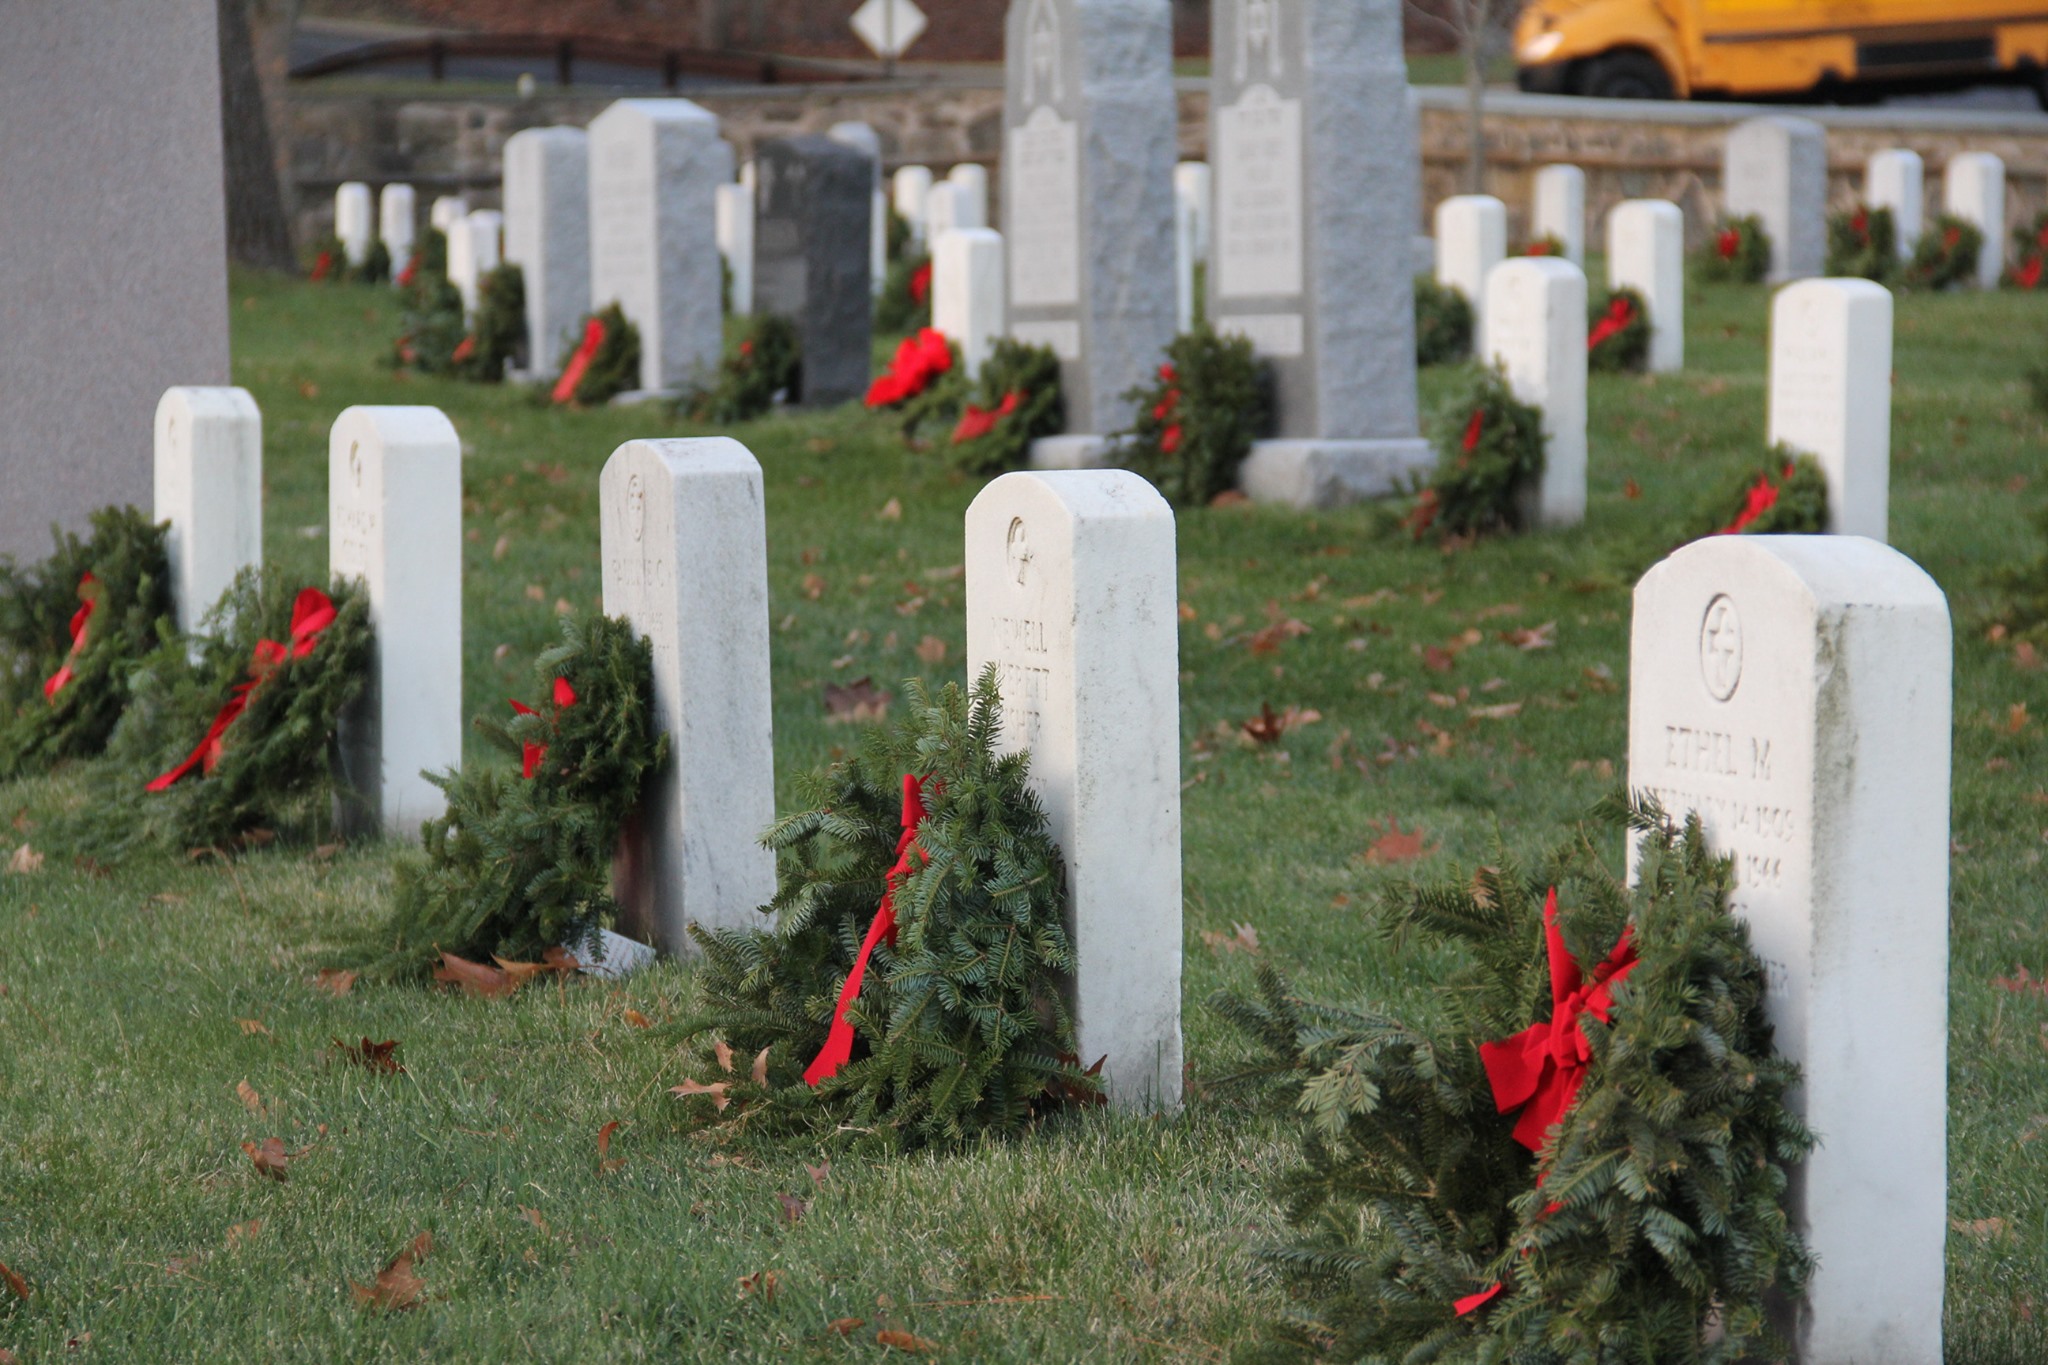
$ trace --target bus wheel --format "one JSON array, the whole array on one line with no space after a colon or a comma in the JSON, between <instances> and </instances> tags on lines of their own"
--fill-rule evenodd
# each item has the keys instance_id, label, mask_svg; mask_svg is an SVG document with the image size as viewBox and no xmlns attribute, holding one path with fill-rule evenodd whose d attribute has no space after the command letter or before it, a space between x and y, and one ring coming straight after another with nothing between
<instances>
[{"instance_id":1,"label":"bus wheel","mask_svg":"<svg viewBox=\"0 0 2048 1365\"><path fill-rule=\"evenodd\" d=\"M1653 100L1671 99L1674 95L1672 83L1660 63L1646 52L1627 50L1607 54L1587 62L1578 84L1580 94L1598 98Z\"/></svg>"}]
</instances>

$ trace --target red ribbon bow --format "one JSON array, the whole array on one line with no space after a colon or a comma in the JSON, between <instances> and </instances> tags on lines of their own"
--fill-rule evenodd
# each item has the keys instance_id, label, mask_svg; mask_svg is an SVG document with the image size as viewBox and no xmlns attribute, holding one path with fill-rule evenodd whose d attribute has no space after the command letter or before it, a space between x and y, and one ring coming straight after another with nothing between
<instances>
[{"instance_id":1,"label":"red ribbon bow","mask_svg":"<svg viewBox=\"0 0 2048 1365\"><path fill-rule=\"evenodd\" d=\"M558 404L570 402L606 337L606 327L600 318L594 316L587 319L583 337L551 392L551 402Z\"/></svg>"},{"instance_id":2,"label":"red ribbon bow","mask_svg":"<svg viewBox=\"0 0 2048 1365\"><path fill-rule=\"evenodd\" d=\"M873 949L885 936L893 946L897 934L893 898L901 880L915 870L911 863L917 830L926 814L923 798L923 780L906 773L903 785L902 828L897 847L897 860L886 876L886 889L840 993L825 1044L803 1075L807 1084L814 1087L835 1074L850 1058L854 1030L846 1014L858 995Z\"/></svg>"},{"instance_id":3,"label":"red ribbon bow","mask_svg":"<svg viewBox=\"0 0 2048 1365\"><path fill-rule=\"evenodd\" d=\"M1601 318L1589 335L1587 344L1589 353L1611 337L1623 331L1634 323L1636 316L1633 305L1626 296L1619 296L1612 300L1607 314Z\"/></svg>"},{"instance_id":4,"label":"red ribbon bow","mask_svg":"<svg viewBox=\"0 0 2048 1365\"><path fill-rule=\"evenodd\" d=\"M1741 533L1776 504L1781 491L1780 487L1772 482L1768 474L1760 474L1754 484L1748 489L1743 507L1731 523L1716 533L1721 535ZM1782 476L1788 481L1795 471L1792 465L1786 465Z\"/></svg>"},{"instance_id":5,"label":"red ribbon bow","mask_svg":"<svg viewBox=\"0 0 2048 1365\"><path fill-rule=\"evenodd\" d=\"M310 273L310 280L316 282L324 280L332 270L333 264L333 257L330 251L320 251L317 256Z\"/></svg>"},{"instance_id":6,"label":"red ribbon bow","mask_svg":"<svg viewBox=\"0 0 2048 1365\"><path fill-rule=\"evenodd\" d=\"M248 671L248 679L235 687L228 702L220 709L202 741L182 763L146 784L148 792L163 792L198 768L210 776L220 759L224 732L243 713L253 692L288 658L302 658L311 652L319 635L336 619L336 611L330 597L320 589L306 588L295 598L289 645L265 639L257 642Z\"/></svg>"},{"instance_id":7,"label":"red ribbon bow","mask_svg":"<svg viewBox=\"0 0 2048 1365\"><path fill-rule=\"evenodd\" d=\"M923 305L929 297L933 274L933 264L929 260L920 264L912 273L908 282L908 290L913 303Z\"/></svg>"},{"instance_id":8,"label":"red ribbon bow","mask_svg":"<svg viewBox=\"0 0 2048 1365\"><path fill-rule=\"evenodd\" d=\"M1022 395L1017 391L1013 390L1006 393L998 406L990 409L982 409L971 403L966 404L965 409L951 436L951 444L959 444L984 436L993 430L1000 421L1014 413L1019 405Z\"/></svg>"},{"instance_id":9,"label":"red ribbon bow","mask_svg":"<svg viewBox=\"0 0 2048 1365\"><path fill-rule=\"evenodd\" d=\"M1625 929L1613 952L1595 968L1590 981L1584 981L1559 929L1556 890L1551 888L1543 911L1553 996L1553 1017L1502 1041L1481 1044L1479 1050L1500 1113L1523 1108L1512 1137L1530 1150L1539 1150L1550 1127L1560 1122L1578 1095L1588 1068L1590 1046L1581 1027L1581 1015L1589 1013L1604 1023L1610 1020L1613 990L1637 965L1632 928Z\"/></svg>"},{"instance_id":10,"label":"red ribbon bow","mask_svg":"<svg viewBox=\"0 0 2048 1365\"><path fill-rule=\"evenodd\" d=\"M77 592L82 604L72 617L69 626L71 644L64 663L42 686L46 700L54 704L55 698L74 677L74 664L87 644L88 624L100 601L102 590L95 576L89 570L81 576Z\"/></svg>"},{"instance_id":11,"label":"red ribbon bow","mask_svg":"<svg viewBox=\"0 0 2048 1365\"><path fill-rule=\"evenodd\" d=\"M888 371L874 380L865 396L865 405L871 408L897 405L921 394L939 377L952 369L952 355L946 336L935 328L927 327L900 343Z\"/></svg>"},{"instance_id":12,"label":"red ribbon bow","mask_svg":"<svg viewBox=\"0 0 2048 1365\"><path fill-rule=\"evenodd\" d=\"M2043 257L2036 255L2030 257L2013 271L2015 280L2023 289L2032 290L2037 289L2042 279L2044 263Z\"/></svg>"},{"instance_id":13,"label":"red ribbon bow","mask_svg":"<svg viewBox=\"0 0 2048 1365\"><path fill-rule=\"evenodd\" d=\"M527 741L522 744L522 775L524 780L532 780L539 771L547 753L549 745ZM554 705L559 709L566 709L576 703L577 697L571 685L565 677L557 677L553 686ZM508 698L508 703L519 715L538 715L536 711L517 700Z\"/></svg>"},{"instance_id":14,"label":"red ribbon bow","mask_svg":"<svg viewBox=\"0 0 2048 1365\"><path fill-rule=\"evenodd\" d=\"M1732 228L1721 231L1716 240L1716 246L1719 257L1724 261L1733 260L1742 245L1742 236L1739 230Z\"/></svg>"}]
</instances>

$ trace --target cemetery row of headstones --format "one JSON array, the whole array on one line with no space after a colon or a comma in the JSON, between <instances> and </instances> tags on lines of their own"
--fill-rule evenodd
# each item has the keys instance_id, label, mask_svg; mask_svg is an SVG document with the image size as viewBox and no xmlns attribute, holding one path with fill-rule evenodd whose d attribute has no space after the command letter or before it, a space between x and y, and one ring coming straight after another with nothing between
<instances>
[{"instance_id":1,"label":"cemetery row of headstones","mask_svg":"<svg viewBox=\"0 0 2048 1365\"><path fill-rule=\"evenodd\" d=\"M1938 1358L1943 1267L1950 628L1944 596L1916 565L1872 538L1712 537L1673 553L1638 584L1631 655L1629 782L1680 814L1693 810L1737 867L1736 902L1771 973L1769 1006L1781 1050L1804 1069L1803 1118L1824 1136L1791 1193L1791 1212L1821 1264L1794 1328L1804 1360L1862 1359L1909 1342L1904 1359ZM1002 746L1031 751L1033 779L1068 867L1077 1036L1120 1106L1169 1109L1180 1101L1182 918L1175 528L1167 503L1137 475L1108 470L1005 474L981 490L965 517L967 670L995 665L1005 707ZM653 641L656 712L674 751L618 868L622 903L659 945L679 948L685 923L749 924L774 887L773 857L755 841L774 813L763 474L737 441L629 440L600 474L603 602ZM431 407L351 407L334 422L329 443L331 570L365 581L378 642L370 688L344 724L344 764L386 830L400 835L440 809L440 793L418 773L461 763L461 445L447 417ZM171 389L158 412L157 462L183 601L215 586L260 544L260 414L240 389ZM1570 264L1532 260L1525 277L1540 307ZM1781 294L1787 312L1812 298L1840 324L1831 280Z\"/></svg>"}]
</instances>

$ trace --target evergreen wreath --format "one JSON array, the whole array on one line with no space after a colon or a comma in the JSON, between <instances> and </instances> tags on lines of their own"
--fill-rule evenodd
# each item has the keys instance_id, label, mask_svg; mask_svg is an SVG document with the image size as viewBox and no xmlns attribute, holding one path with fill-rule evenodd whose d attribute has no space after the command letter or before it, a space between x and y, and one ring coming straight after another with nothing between
<instances>
[{"instance_id":1,"label":"evergreen wreath","mask_svg":"<svg viewBox=\"0 0 2048 1365\"><path fill-rule=\"evenodd\" d=\"M1826 475L1816 458L1775 445L1761 465L1746 470L1740 480L1707 507L1699 519L1698 535L1745 534L1822 534L1827 531L1829 518Z\"/></svg>"},{"instance_id":2,"label":"evergreen wreath","mask_svg":"<svg viewBox=\"0 0 2048 1365\"><path fill-rule=\"evenodd\" d=\"M1481 371L1467 389L1443 409L1435 425L1438 456L1432 478L1404 520L1417 540L1434 527L1443 537L1459 537L1518 530L1524 526L1527 504L1542 476L1545 460L1541 410L1516 399L1498 369Z\"/></svg>"},{"instance_id":3,"label":"evergreen wreath","mask_svg":"<svg viewBox=\"0 0 2048 1365\"><path fill-rule=\"evenodd\" d=\"M1745 215L1721 220L1705 248L1694 258L1697 277L1706 282L1751 284L1763 281L1768 273L1771 259L1771 244L1760 218L1754 215Z\"/></svg>"},{"instance_id":4,"label":"evergreen wreath","mask_svg":"<svg viewBox=\"0 0 2048 1365\"><path fill-rule=\"evenodd\" d=\"M723 425L751 420L769 413L778 396L793 396L801 392L801 341L794 323L783 316L762 313L751 316L731 350L722 359L712 385L693 394L686 404L693 420Z\"/></svg>"},{"instance_id":5,"label":"evergreen wreath","mask_svg":"<svg viewBox=\"0 0 2048 1365\"><path fill-rule=\"evenodd\" d=\"M988 476L1026 467L1032 442L1061 432L1065 423L1058 356L1047 346L1032 345L1006 337L997 340L976 381L966 393L948 437L947 454L951 465L969 475Z\"/></svg>"},{"instance_id":6,"label":"evergreen wreath","mask_svg":"<svg viewBox=\"0 0 2048 1365\"><path fill-rule=\"evenodd\" d=\"M931 293L933 262L929 253L918 252L893 259L887 268L882 289L875 306L875 327L884 335L911 334L930 326L932 317Z\"/></svg>"},{"instance_id":7,"label":"evergreen wreath","mask_svg":"<svg viewBox=\"0 0 2048 1365\"><path fill-rule=\"evenodd\" d=\"M2002 283L2007 287L2029 292L2039 289L2043 281L2044 263L2048 263L2048 211L2038 215L2031 225L2014 229L2012 234L2013 262L2002 275Z\"/></svg>"},{"instance_id":8,"label":"evergreen wreath","mask_svg":"<svg viewBox=\"0 0 2048 1365\"><path fill-rule=\"evenodd\" d=\"M1938 214L1918 241L1906 269L1905 282L1909 287L1939 291L1974 281L1980 253L1984 244L1984 235L1976 225L1953 215Z\"/></svg>"},{"instance_id":9,"label":"evergreen wreath","mask_svg":"<svg viewBox=\"0 0 2048 1365\"><path fill-rule=\"evenodd\" d=\"M1556 234L1546 233L1533 238L1526 243L1519 254L1524 257L1548 257L1565 258L1567 254L1566 244Z\"/></svg>"},{"instance_id":10,"label":"evergreen wreath","mask_svg":"<svg viewBox=\"0 0 2048 1365\"><path fill-rule=\"evenodd\" d=\"M667 737L657 732L653 715L651 645L623 619L599 615L586 622L564 618L561 641L536 657L534 668L540 691L535 707L511 700L512 717L478 716L473 725L498 749L522 760L517 774L502 766L478 764L429 778L447 794L446 813L424 824L422 849L396 863L393 908L387 921L349 962L382 979L422 977L444 952L476 960L537 960L550 947L571 946L582 956L596 930L613 922L618 908L609 891L612 860L622 829L642 800L648 778L667 758Z\"/></svg>"},{"instance_id":11,"label":"evergreen wreath","mask_svg":"<svg viewBox=\"0 0 2048 1365\"><path fill-rule=\"evenodd\" d=\"M1271 366L1255 357L1250 339L1240 334L1219 334L1205 323L1174 338L1152 384L1133 388L1122 396L1136 408L1134 426L1111 437L1119 463L1150 481L1175 507L1199 506L1236 485L1238 468L1256 440L1270 429L1273 401Z\"/></svg>"},{"instance_id":12,"label":"evergreen wreath","mask_svg":"<svg viewBox=\"0 0 2048 1365\"><path fill-rule=\"evenodd\" d=\"M167 524L153 523L134 507L106 507L91 514L89 539L53 528L54 553L33 567L17 567L11 559L0 559L0 779L45 769L61 759L96 756L104 748L128 702L131 677L142 660L175 631L171 574L166 551Z\"/></svg>"},{"instance_id":13,"label":"evergreen wreath","mask_svg":"<svg viewBox=\"0 0 2048 1365\"><path fill-rule=\"evenodd\" d=\"M1896 227L1891 209L1858 203L1852 209L1829 216L1827 227L1827 254L1823 273L1830 277L1860 277L1883 283L1892 277L1898 266Z\"/></svg>"},{"instance_id":14,"label":"evergreen wreath","mask_svg":"<svg viewBox=\"0 0 2048 1365\"><path fill-rule=\"evenodd\" d=\"M303 258L306 263L307 278L310 282L335 284L346 282L350 274L346 249L338 235L330 232L316 239L307 250Z\"/></svg>"},{"instance_id":15,"label":"evergreen wreath","mask_svg":"<svg viewBox=\"0 0 2048 1365\"><path fill-rule=\"evenodd\" d=\"M549 397L553 403L589 407L602 406L615 396L638 386L641 366L641 344L638 330L624 315L621 305L615 302L583 319L579 340L568 347L560 358L557 379Z\"/></svg>"},{"instance_id":16,"label":"evergreen wreath","mask_svg":"<svg viewBox=\"0 0 2048 1365\"><path fill-rule=\"evenodd\" d=\"M421 270L403 290L399 333L394 342L390 360L392 367L432 375L449 375L457 368L456 354L469 336L461 294L445 275Z\"/></svg>"},{"instance_id":17,"label":"evergreen wreath","mask_svg":"<svg viewBox=\"0 0 2048 1365\"><path fill-rule=\"evenodd\" d=\"M951 683L935 696L910 681L901 723L871 728L857 752L801 779L802 811L780 819L764 839L779 855L778 891L763 913L777 916L773 929L690 930L702 949L697 1008L684 1033L710 1043L719 1059L710 1081L687 1080L672 1093L711 1098L706 1122L785 1121L829 1136L859 1133L890 1149L1018 1131L1050 1107L1099 1099L1098 1082L1073 1059L1073 1030L1065 995L1072 966L1062 859L1027 783L1028 755L996 753L1000 701L992 665L967 694ZM733 1051L755 1059L750 1074L731 1071Z\"/></svg>"},{"instance_id":18,"label":"evergreen wreath","mask_svg":"<svg viewBox=\"0 0 2048 1365\"><path fill-rule=\"evenodd\" d=\"M868 409L893 409L899 413L907 434L928 418L959 408L965 386L964 369L958 349L939 331L926 325L900 341L887 369L872 381L863 400Z\"/></svg>"},{"instance_id":19,"label":"evergreen wreath","mask_svg":"<svg viewBox=\"0 0 2048 1365\"><path fill-rule=\"evenodd\" d=\"M508 365L524 366L528 347L523 271L517 263L505 262L486 273L478 282L478 304L473 324L452 356L456 376L480 383L502 383Z\"/></svg>"},{"instance_id":20,"label":"evergreen wreath","mask_svg":"<svg viewBox=\"0 0 2048 1365\"><path fill-rule=\"evenodd\" d=\"M1461 291L1438 282L1432 274L1415 275L1413 287L1416 322L1416 360L1419 367L1460 362L1472 352L1474 320L1472 307Z\"/></svg>"},{"instance_id":21,"label":"evergreen wreath","mask_svg":"<svg viewBox=\"0 0 2048 1365\"><path fill-rule=\"evenodd\" d=\"M428 227L418 238L405 266L400 270L393 283L402 288L410 286L422 275L446 275L447 241L445 233L439 229Z\"/></svg>"},{"instance_id":22,"label":"evergreen wreath","mask_svg":"<svg viewBox=\"0 0 2048 1365\"><path fill-rule=\"evenodd\" d=\"M352 276L358 283L381 284L391 279L392 261L389 248L380 237L371 241L366 250L364 261L352 271Z\"/></svg>"},{"instance_id":23,"label":"evergreen wreath","mask_svg":"<svg viewBox=\"0 0 2048 1365\"><path fill-rule=\"evenodd\" d=\"M1652 332L1647 304L1638 291L1628 287L1610 291L1589 309L1588 363L1591 370L1604 372L1639 372L1647 370Z\"/></svg>"},{"instance_id":24,"label":"evergreen wreath","mask_svg":"<svg viewBox=\"0 0 2048 1365\"><path fill-rule=\"evenodd\" d=\"M135 670L129 704L107 747L109 765L89 806L58 821L52 842L100 861L113 862L144 843L175 849L231 848L256 829L316 836L330 829L336 799L345 795L335 775L334 738L338 716L365 686L371 643L367 595L356 582L336 580L329 590L284 588L281 575L246 568L206 616L207 633L168 639Z\"/></svg>"},{"instance_id":25,"label":"evergreen wreath","mask_svg":"<svg viewBox=\"0 0 2048 1365\"><path fill-rule=\"evenodd\" d=\"M1783 1358L1789 1348L1767 1321L1766 1296L1800 1296L1813 1263L1783 1210L1788 1170L1815 1142L1784 1101L1798 1071L1774 1052L1762 967L1729 904L1733 864L1711 851L1695 817L1677 829L1653 806L1608 803L1601 833L1625 823L1641 855L1634 886L1615 878L1585 830L1531 879L1505 853L1461 884L1395 889L1380 908L1379 930L1456 947L1463 961L1437 989L1431 1024L1421 1027L1377 1008L1341 1009L1302 1000L1270 966L1259 968L1256 995L1219 994L1211 1006L1260 1050L1225 1086L1256 1088L1302 1119L1301 1164L1281 1176L1277 1191L1298 1240L1263 1253L1295 1304L1280 1335L1324 1359L1535 1365L1712 1362ZM1548 1044L1560 1011L1577 1020L1581 1062L1562 1065Z\"/></svg>"}]
</instances>

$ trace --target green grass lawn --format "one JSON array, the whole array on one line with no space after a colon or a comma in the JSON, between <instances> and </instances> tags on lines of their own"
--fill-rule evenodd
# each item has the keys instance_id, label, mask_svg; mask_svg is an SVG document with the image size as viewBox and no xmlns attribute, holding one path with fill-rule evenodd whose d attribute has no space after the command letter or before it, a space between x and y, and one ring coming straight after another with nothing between
<instances>
[{"instance_id":1,"label":"green grass lawn","mask_svg":"<svg viewBox=\"0 0 2048 1365\"><path fill-rule=\"evenodd\" d=\"M1203 1094L1235 1046L1200 1004L1217 987L1249 979L1250 956L1206 944L1241 923L1311 993L1413 1000L1441 963L1371 939L1362 911L1388 878L1469 867L1500 838L1524 854L1543 851L1624 766L1629 590L1635 574L1762 449L1767 293L1695 290L1685 374L1593 378L1591 508L1584 528L1443 552L1388 532L1384 510L1199 509L1181 516L1187 1050L1195 1080L1184 1112L1167 1120L1088 1114L968 1152L873 1161L811 1146L693 1137L669 1088L686 1074L671 1030L690 991L686 965L482 1001L405 987L323 995L308 980L332 948L383 913L393 851L367 844L324 859L276 846L227 864L165 855L99 873L59 864L0 878L0 1258L34 1289L24 1302L0 1286L0 1345L20 1357L161 1360L855 1358L881 1356L877 1329L913 1331L958 1360L1224 1359L1279 1308L1247 1253L1281 1231L1265 1190L1292 1148L1288 1126ZM2010 641L1992 642L1996 570L2038 549L2025 515L2046 494L2043 429L2020 378L2044 331L2032 297L1902 297L1897 330L1892 538L1947 588L1957 622L1950 1108L1949 1360L1996 1365L2048 1360L2048 997L1994 979L2048 976L2041 856L2048 848L2048 672L2021 669ZM388 291L234 278L235 373L265 415L268 552L293 576L324 577L326 431L349 403L426 403L446 409L464 439L466 705L502 711L564 609L598 605L597 474L629 437L687 433L651 411L552 412L517 392L395 376L379 364L399 311ZM852 409L772 418L736 431L765 468L779 788L850 738L825 722L821 685L856 677L961 679L961 515L977 488ZM366 1312L351 1295L422 1230L435 1239L417 1312ZM74 773L0 789L15 845L85 787ZM1322 715L1265 750L1231 737L1265 701ZM402 1076L347 1066L332 1039L399 1039ZM1392 824L1425 836L1424 861L1385 868L1362 855ZM240 1147L275 1135L296 1152L286 1184L261 1178ZM1292 618L1309 630L1259 654L1251 633ZM1502 634L1551 623L1555 647L1523 651ZM1423 376L1426 409L1461 381L1434 371ZM944 644L943 665L919 663L926 638ZM779 1194L809 1201L792 1223Z\"/></svg>"}]
</instances>

